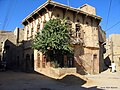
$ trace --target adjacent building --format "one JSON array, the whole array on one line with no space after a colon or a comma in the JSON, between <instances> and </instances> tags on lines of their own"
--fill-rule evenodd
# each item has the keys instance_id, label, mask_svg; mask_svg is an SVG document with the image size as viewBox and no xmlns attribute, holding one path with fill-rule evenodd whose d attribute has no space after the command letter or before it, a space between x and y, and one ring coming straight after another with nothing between
<instances>
[{"instance_id":1,"label":"adjacent building","mask_svg":"<svg viewBox=\"0 0 120 90\"><path fill-rule=\"evenodd\" d=\"M93 7L87 4L77 8L75 8L49 0L35 10L29 15L24 19L23 19L22 23L24 26L24 53L25 67L27 71L28 69L32 70L34 65L34 71L47 75L48 77L54 73L53 77L54 76L57 75L59 71L57 72L53 70L54 69L50 67L50 62L47 62L44 55L40 52L36 50L31 49L31 42L32 38L34 38L36 33L42 29L47 21L48 21L52 18L56 18L65 19L67 20L67 24L69 27L69 31L70 29L72 43L71 43L74 49L74 54L73 58L68 58L70 57L65 56L62 58L64 62L63 61L63 65L67 65L75 68L75 69L71 68L71 70L68 70L68 72L64 70L64 71L62 72L67 73L71 71L75 72L75 70L78 72L76 73L85 74L93 74L100 73L103 69L103 55L104 51L103 48L104 48L103 44L105 41L105 34L102 30L99 24L100 24L101 20L101 17L96 15L96 9ZM58 59L60 58L62 57L58 57Z\"/></svg>"},{"instance_id":2,"label":"adjacent building","mask_svg":"<svg viewBox=\"0 0 120 90\"><path fill-rule=\"evenodd\" d=\"M7 65L7 68L10 69L15 69L20 67L21 70L22 68L22 66L23 62L22 64L23 58L22 59L23 55L23 43L22 45L23 41L23 34L24 36L23 32L23 29L17 28L14 30L14 32L2 30L0 30L0 61L5 61Z\"/></svg>"},{"instance_id":3,"label":"adjacent building","mask_svg":"<svg viewBox=\"0 0 120 90\"><path fill-rule=\"evenodd\" d=\"M120 37L119 39L120 35L120 34L111 34L107 40L106 41L106 51L105 58L106 62L105 60L106 63L105 64L110 66L111 62L114 61L116 65L116 70L119 71L120 69Z\"/></svg>"}]
</instances>

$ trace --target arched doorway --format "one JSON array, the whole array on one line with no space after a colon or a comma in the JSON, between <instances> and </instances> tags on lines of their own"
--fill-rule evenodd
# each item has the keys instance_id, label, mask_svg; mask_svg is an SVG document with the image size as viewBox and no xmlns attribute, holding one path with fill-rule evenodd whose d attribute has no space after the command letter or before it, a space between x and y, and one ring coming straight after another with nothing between
<instances>
[{"instance_id":1,"label":"arched doorway","mask_svg":"<svg viewBox=\"0 0 120 90\"><path fill-rule=\"evenodd\" d=\"M95 74L96 72L96 68L97 68L96 64L97 58L97 54L93 54L93 58L92 67L92 74Z\"/></svg>"},{"instance_id":2,"label":"arched doorway","mask_svg":"<svg viewBox=\"0 0 120 90\"><path fill-rule=\"evenodd\" d=\"M26 72L30 71L30 55L28 54L26 54L26 58L25 61L26 59L26 64L25 69L26 67Z\"/></svg>"}]
</instances>

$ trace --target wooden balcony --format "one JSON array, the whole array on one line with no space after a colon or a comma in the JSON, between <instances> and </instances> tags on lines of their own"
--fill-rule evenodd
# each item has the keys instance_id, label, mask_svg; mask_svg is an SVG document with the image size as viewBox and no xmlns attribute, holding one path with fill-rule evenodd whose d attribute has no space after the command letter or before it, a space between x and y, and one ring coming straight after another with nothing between
<instances>
[{"instance_id":1,"label":"wooden balcony","mask_svg":"<svg viewBox=\"0 0 120 90\"><path fill-rule=\"evenodd\" d=\"M70 41L72 45L76 45L77 44L82 45L83 43L83 39L81 35L81 33L78 33L74 32L76 33L72 32L71 36L70 34L71 38L70 37L71 40Z\"/></svg>"}]
</instances>

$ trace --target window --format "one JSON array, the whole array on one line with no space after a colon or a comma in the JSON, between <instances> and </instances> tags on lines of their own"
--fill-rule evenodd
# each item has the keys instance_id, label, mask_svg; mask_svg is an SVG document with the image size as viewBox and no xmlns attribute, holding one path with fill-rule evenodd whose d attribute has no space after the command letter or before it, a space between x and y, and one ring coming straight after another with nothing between
<instances>
[{"instance_id":1,"label":"window","mask_svg":"<svg viewBox=\"0 0 120 90\"><path fill-rule=\"evenodd\" d=\"M33 28L31 28L31 32L33 32Z\"/></svg>"},{"instance_id":2,"label":"window","mask_svg":"<svg viewBox=\"0 0 120 90\"><path fill-rule=\"evenodd\" d=\"M42 55L42 67L45 68L46 63L46 59L45 55Z\"/></svg>"},{"instance_id":3,"label":"window","mask_svg":"<svg viewBox=\"0 0 120 90\"><path fill-rule=\"evenodd\" d=\"M93 57L93 59L96 59L97 58L97 54L94 54Z\"/></svg>"},{"instance_id":4,"label":"window","mask_svg":"<svg viewBox=\"0 0 120 90\"><path fill-rule=\"evenodd\" d=\"M87 25L90 25L88 24L90 23L86 22Z\"/></svg>"},{"instance_id":5,"label":"window","mask_svg":"<svg viewBox=\"0 0 120 90\"><path fill-rule=\"evenodd\" d=\"M76 24L76 37L80 37L80 25L78 24Z\"/></svg>"},{"instance_id":6,"label":"window","mask_svg":"<svg viewBox=\"0 0 120 90\"><path fill-rule=\"evenodd\" d=\"M33 32L34 32L32 27L31 30L31 36L33 39Z\"/></svg>"},{"instance_id":7,"label":"window","mask_svg":"<svg viewBox=\"0 0 120 90\"><path fill-rule=\"evenodd\" d=\"M29 33L29 29L27 29L27 38L28 40Z\"/></svg>"},{"instance_id":8,"label":"window","mask_svg":"<svg viewBox=\"0 0 120 90\"><path fill-rule=\"evenodd\" d=\"M46 21L44 21L43 24L43 29L46 23Z\"/></svg>"},{"instance_id":9,"label":"window","mask_svg":"<svg viewBox=\"0 0 120 90\"><path fill-rule=\"evenodd\" d=\"M29 34L29 30L27 30L27 34Z\"/></svg>"},{"instance_id":10,"label":"window","mask_svg":"<svg viewBox=\"0 0 120 90\"><path fill-rule=\"evenodd\" d=\"M70 17L67 17L67 20L70 20Z\"/></svg>"},{"instance_id":11,"label":"window","mask_svg":"<svg viewBox=\"0 0 120 90\"><path fill-rule=\"evenodd\" d=\"M40 29L40 23L38 23L37 26L37 33Z\"/></svg>"},{"instance_id":12,"label":"window","mask_svg":"<svg viewBox=\"0 0 120 90\"><path fill-rule=\"evenodd\" d=\"M69 34L72 35L72 23L69 21L67 21L66 24L68 26Z\"/></svg>"},{"instance_id":13,"label":"window","mask_svg":"<svg viewBox=\"0 0 120 90\"><path fill-rule=\"evenodd\" d=\"M37 67L40 68L40 54L38 52L37 57Z\"/></svg>"}]
</instances>

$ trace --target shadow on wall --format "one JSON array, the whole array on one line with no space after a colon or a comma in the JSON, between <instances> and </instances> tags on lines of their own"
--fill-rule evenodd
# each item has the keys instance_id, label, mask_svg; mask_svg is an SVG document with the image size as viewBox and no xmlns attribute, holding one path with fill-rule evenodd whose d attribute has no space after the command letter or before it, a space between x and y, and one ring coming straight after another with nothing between
<instances>
[{"instance_id":1,"label":"shadow on wall","mask_svg":"<svg viewBox=\"0 0 120 90\"><path fill-rule=\"evenodd\" d=\"M75 58L74 56L75 64L76 68L77 66L77 73L82 74L80 75L84 75L88 74L88 72L85 67L84 65L87 64L87 65L90 69L92 67L84 60L78 56L76 56Z\"/></svg>"},{"instance_id":2,"label":"shadow on wall","mask_svg":"<svg viewBox=\"0 0 120 90\"><path fill-rule=\"evenodd\" d=\"M15 64L14 61L15 61L15 58L14 58L16 55L15 56L16 46L10 40L7 39L4 44L4 51L3 51L3 57L2 60L6 62L7 65L7 68L9 68L10 69L13 68ZM14 57L13 57L14 56Z\"/></svg>"},{"instance_id":3,"label":"shadow on wall","mask_svg":"<svg viewBox=\"0 0 120 90\"><path fill-rule=\"evenodd\" d=\"M105 69L103 70L107 70L111 64L111 61L109 55L104 59Z\"/></svg>"},{"instance_id":4,"label":"shadow on wall","mask_svg":"<svg viewBox=\"0 0 120 90\"><path fill-rule=\"evenodd\" d=\"M22 66L20 66L21 61L19 60L21 60L20 55L22 55L22 52L19 52L19 48L20 49L18 45L17 47L14 43L7 39L4 44L4 50L2 54L3 54L2 61L5 61L7 66L7 69L12 69L12 70L17 69ZM20 47L21 47L21 46L20 45Z\"/></svg>"}]
</instances>

